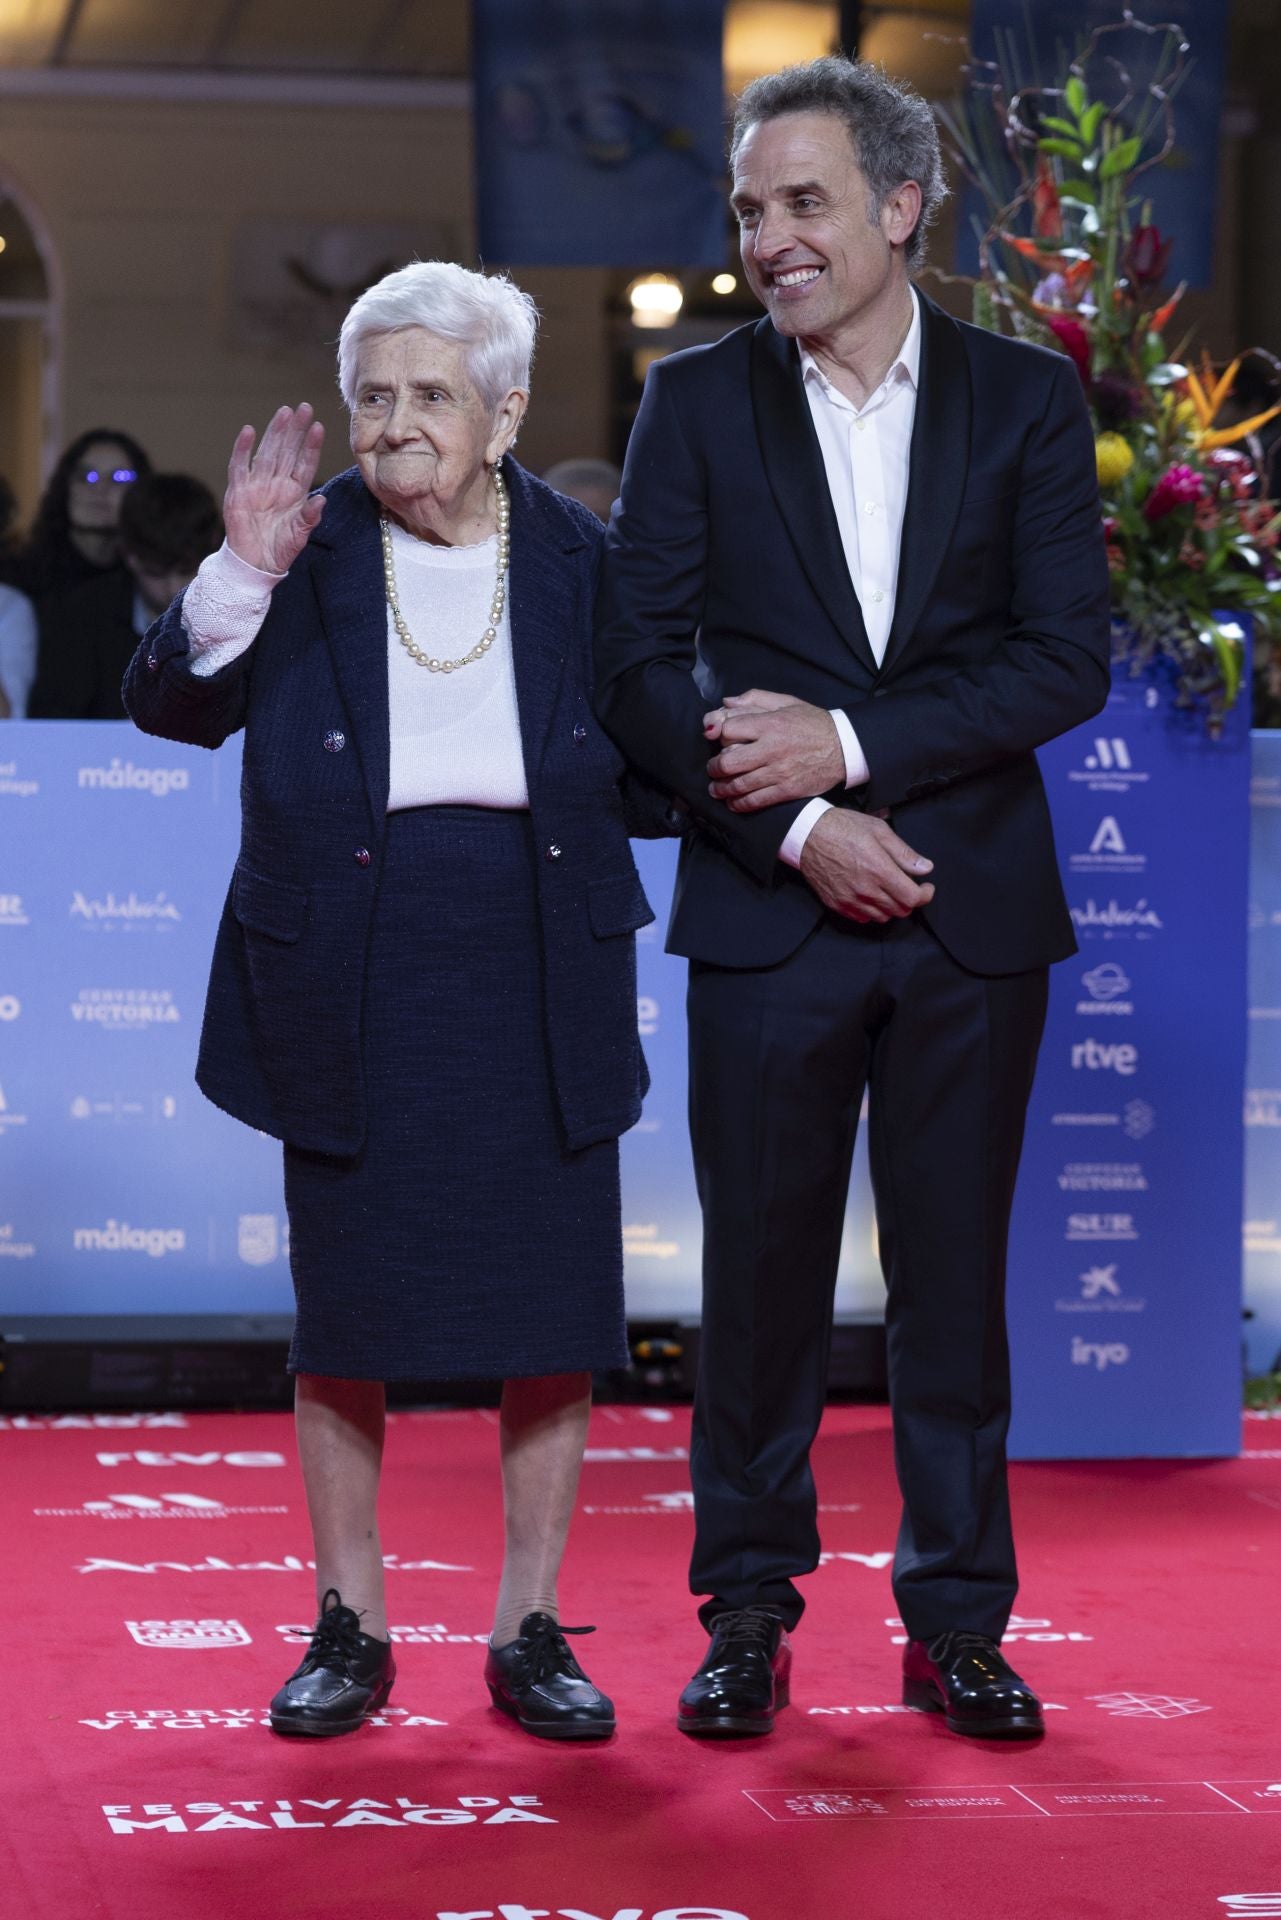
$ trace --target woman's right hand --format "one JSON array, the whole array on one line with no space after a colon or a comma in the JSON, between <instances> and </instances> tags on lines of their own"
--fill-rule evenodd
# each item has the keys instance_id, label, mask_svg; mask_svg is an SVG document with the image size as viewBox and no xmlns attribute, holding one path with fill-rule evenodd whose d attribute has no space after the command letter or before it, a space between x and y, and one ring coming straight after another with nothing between
<instances>
[{"instance_id":1,"label":"woman's right hand","mask_svg":"<svg viewBox=\"0 0 1281 1920\"><path fill-rule=\"evenodd\" d=\"M325 429L306 402L296 409L281 407L271 420L255 452L255 429L247 424L238 434L230 457L223 513L228 544L238 557L264 572L286 574L321 517L325 503L323 496L309 492L317 470Z\"/></svg>"}]
</instances>

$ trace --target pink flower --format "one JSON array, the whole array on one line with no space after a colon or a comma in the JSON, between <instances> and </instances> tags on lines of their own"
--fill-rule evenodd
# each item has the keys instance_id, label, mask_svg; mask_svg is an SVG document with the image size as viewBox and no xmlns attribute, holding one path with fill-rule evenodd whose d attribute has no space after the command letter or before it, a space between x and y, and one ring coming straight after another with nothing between
<instances>
[{"instance_id":1,"label":"pink flower","mask_svg":"<svg viewBox=\"0 0 1281 1920\"><path fill-rule=\"evenodd\" d=\"M1249 499L1256 476L1252 463L1245 455L1228 447L1211 450L1206 457L1217 478L1228 482L1236 500Z\"/></svg>"},{"instance_id":2,"label":"pink flower","mask_svg":"<svg viewBox=\"0 0 1281 1920\"><path fill-rule=\"evenodd\" d=\"M1088 381L1090 364L1090 347L1088 334L1078 321L1048 313L1043 316L1046 324L1055 335L1066 352L1072 360L1083 383Z\"/></svg>"},{"instance_id":3,"label":"pink flower","mask_svg":"<svg viewBox=\"0 0 1281 1920\"><path fill-rule=\"evenodd\" d=\"M1200 571L1205 566L1205 556L1191 541L1185 539L1180 548L1178 556L1181 562L1194 571Z\"/></svg>"},{"instance_id":4,"label":"pink flower","mask_svg":"<svg viewBox=\"0 0 1281 1920\"><path fill-rule=\"evenodd\" d=\"M1163 518L1179 506L1197 501L1205 492L1205 483L1201 475L1186 465L1173 465L1159 478L1143 506L1143 514L1151 523Z\"/></svg>"}]
</instances>

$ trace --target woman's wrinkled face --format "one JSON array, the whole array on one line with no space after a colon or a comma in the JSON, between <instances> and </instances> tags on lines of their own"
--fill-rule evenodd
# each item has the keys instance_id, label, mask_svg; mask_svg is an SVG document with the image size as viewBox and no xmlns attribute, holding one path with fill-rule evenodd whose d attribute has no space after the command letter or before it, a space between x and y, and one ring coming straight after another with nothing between
<instances>
[{"instance_id":1,"label":"woman's wrinkled face","mask_svg":"<svg viewBox=\"0 0 1281 1920\"><path fill-rule=\"evenodd\" d=\"M379 502L394 512L430 495L445 503L460 500L492 461L505 449L512 435L482 401L467 373L465 348L417 326L372 337L359 355L349 441L366 484Z\"/></svg>"},{"instance_id":2,"label":"woman's wrinkled face","mask_svg":"<svg viewBox=\"0 0 1281 1920\"><path fill-rule=\"evenodd\" d=\"M123 447L110 439L91 442L73 468L69 478L67 501L69 522L74 529L90 532L109 532L117 526L123 496L138 475Z\"/></svg>"}]
</instances>

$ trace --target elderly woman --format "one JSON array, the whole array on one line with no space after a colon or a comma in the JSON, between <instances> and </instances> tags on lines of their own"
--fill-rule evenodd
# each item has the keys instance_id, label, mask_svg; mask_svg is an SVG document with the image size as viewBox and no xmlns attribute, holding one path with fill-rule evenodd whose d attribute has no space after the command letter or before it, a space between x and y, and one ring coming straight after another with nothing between
<instances>
[{"instance_id":1,"label":"elderly woman","mask_svg":"<svg viewBox=\"0 0 1281 1920\"><path fill-rule=\"evenodd\" d=\"M652 919L630 853L619 756L592 718L588 626L601 531L592 516L519 468L509 452L526 409L537 312L509 280L430 261L392 273L358 299L340 332L339 371L356 465L312 495L323 431L307 406L277 412L256 450L251 426L235 440L224 507L227 541L141 644L125 682L128 710L142 729L212 748L244 727L243 840L215 950L196 1078L217 1105L283 1141L297 1318L291 1353L299 1449L314 1537L319 1615L305 1658L270 1704L278 1733L344 1734L385 1701L393 1681L376 1510L388 1379L500 1379L506 1550L485 1675L493 1703L529 1732L557 1739L610 1734L614 1710L570 1652L559 1621L556 1585L582 1459L593 1371L625 1362L617 1137L637 1119L645 1080L636 1027L634 931ZM664 831L666 810L649 801L650 831Z\"/></svg>"}]
</instances>

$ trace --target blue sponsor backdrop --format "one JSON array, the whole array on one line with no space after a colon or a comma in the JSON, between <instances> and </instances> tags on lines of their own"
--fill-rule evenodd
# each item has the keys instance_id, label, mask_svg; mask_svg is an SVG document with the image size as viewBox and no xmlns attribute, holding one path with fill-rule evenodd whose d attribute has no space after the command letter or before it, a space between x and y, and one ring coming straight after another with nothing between
<instances>
[{"instance_id":1,"label":"blue sponsor backdrop","mask_svg":"<svg viewBox=\"0 0 1281 1920\"><path fill-rule=\"evenodd\" d=\"M192 1077L210 953L239 837L239 741L212 754L146 738L126 724L0 722L0 1315L279 1313L293 1310L278 1145L220 1113L197 1092ZM661 951L674 862L673 843L637 843L636 853L660 922L643 932L639 949L639 1017L655 1083L642 1122L624 1142L625 1234L629 1309L634 1318L698 1315L700 1224L685 1132L684 965ZM880 1307L874 1235L864 1173L851 1204L839 1299L842 1309Z\"/></svg>"},{"instance_id":2,"label":"blue sponsor backdrop","mask_svg":"<svg viewBox=\"0 0 1281 1920\"><path fill-rule=\"evenodd\" d=\"M723 142L722 7L719 0L473 0L479 251L488 264L721 267L726 251Z\"/></svg>"},{"instance_id":3,"label":"blue sponsor backdrop","mask_svg":"<svg viewBox=\"0 0 1281 1920\"><path fill-rule=\"evenodd\" d=\"M1281 732L1258 732L1252 742L1250 950L1250 1016L1245 1119L1246 1160L1245 1299L1252 1316L1247 1326L1250 1369L1258 1374L1281 1366Z\"/></svg>"},{"instance_id":4,"label":"blue sponsor backdrop","mask_svg":"<svg viewBox=\"0 0 1281 1920\"><path fill-rule=\"evenodd\" d=\"M1042 755L1082 955L1057 970L1016 1211L1010 1285L1018 1408L1013 1444L1021 1455L1234 1452L1238 1438L1248 745L1243 716L1216 745L1139 685L1120 681L1103 716ZM128 726L0 722L0 1314L284 1313L292 1306L278 1147L210 1107L191 1079L210 951L238 837L238 743L212 755L144 738ZM659 920L639 942L639 1016L655 1082L641 1123L624 1142L626 1270L632 1317L697 1317L700 1231L685 1130L684 965L661 951L675 850L665 842L635 848ZM1256 736L1252 1062L1246 1111L1251 1175L1247 1235L1256 1366L1270 1363L1281 1338L1281 740ZM847 1224L837 1310L875 1310L881 1299L865 1161L860 1144Z\"/></svg>"},{"instance_id":5,"label":"blue sponsor backdrop","mask_svg":"<svg viewBox=\"0 0 1281 1920\"><path fill-rule=\"evenodd\" d=\"M1242 1094L1245 1068L1250 739L1244 699L1214 742L1196 715L1178 713L1152 683L1118 675L1104 713L1041 751L1062 869L1082 951L1053 972L1050 1010L1028 1125L1010 1251L1010 1319L1017 1387L1012 1451L1023 1458L1234 1453L1239 1450L1241 1357Z\"/></svg>"}]
</instances>

